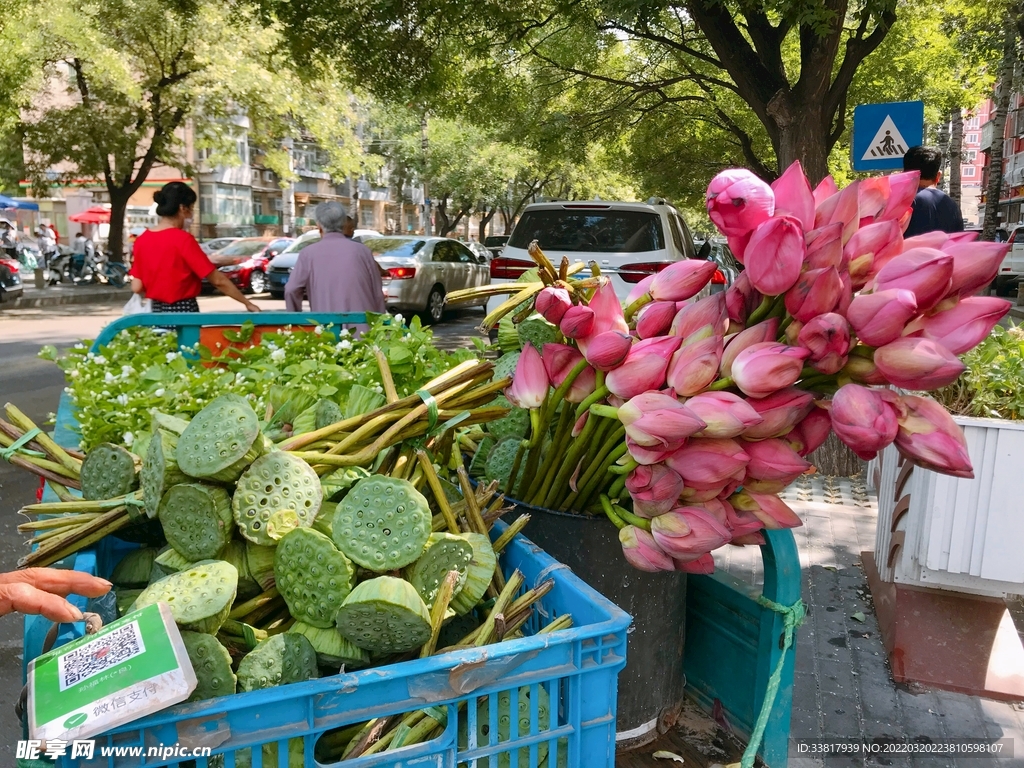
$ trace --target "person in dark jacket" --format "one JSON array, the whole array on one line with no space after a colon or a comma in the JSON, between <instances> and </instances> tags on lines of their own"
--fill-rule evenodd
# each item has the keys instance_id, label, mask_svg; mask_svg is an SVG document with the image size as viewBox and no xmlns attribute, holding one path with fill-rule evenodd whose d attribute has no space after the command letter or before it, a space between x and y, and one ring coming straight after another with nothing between
<instances>
[{"instance_id":1,"label":"person in dark jacket","mask_svg":"<svg viewBox=\"0 0 1024 768\"><path fill-rule=\"evenodd\" d=\"M949 233L964 231L962 212L956 202L937 186L942 177L941 167L943 160L941 152L933 148L922 146L916 146L909 149L903 159L904 171L920 170L919 190L915 197L911 219L904 234L905 238L939 230Z\"/></svg>"}]
</instances>

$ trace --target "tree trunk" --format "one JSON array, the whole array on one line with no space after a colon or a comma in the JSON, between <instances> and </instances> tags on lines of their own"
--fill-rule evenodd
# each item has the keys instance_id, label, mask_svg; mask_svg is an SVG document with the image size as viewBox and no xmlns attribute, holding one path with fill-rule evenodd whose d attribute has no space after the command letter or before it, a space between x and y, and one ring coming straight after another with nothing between
<instances>
[{"instance_id":1,"label":"tree trunk","mask_svg":"<svg viewBox=\"0 0 1024 768\"><path fill-rule=\"evenodd\" d=\"M829 153L828 140L829 131L827 125L819 129L812 127L815 123L821 124L820 109L810 105L793 107L794 116L790 117L789 110L773 112L778 126L777 136L773 138L773 144L778 162L778 174L782 173L795 161L799 160L805 173L814 188L828 173L828 157ZM770 182L775 179L765 179Z\"/></svg>"},{"instance_id":2,"label":"tree trunk","mask_svg":"<svg viewBox=\"0 0 1024 768\"><path fill-rule=\"evenodd\" d=\"M124 262L123 252L124 248L124 227L127 204L130 198L131 192L123 188L110 193L111 203L111 209L110 226L108 240L108 249L112 262Z\"/></svg>"},{"instance_id":3,"label":"tree trunk","mask_svg":"<svg viewBox=\"0 0 1024 768\"><path fill-rule=\"evenodd\" d=\"M1017 31L1015 23L1007 18L1004 27L1004 37L1001 62L998 70L994 98L994 112L992 118L992 142L989 152L989 174L986 192L985 211L982 240L993 241L999 224L999 203L1003 180L1003 158L1005 125L1012 92L1012 84L1017 54Z\"/></svg>"},{"instance_id":4,"label":"tree trunk","mask_svg":"<svg viewBox=\"0 0 1024 768\"><path fill-rule=\"evenodd\" d=\"M961 180L961 170L963 135L963 117L961 108L954 108L951 113L950 119L951 127L950 135L949 156L950 165L949 174L948 194L960 208L962 187Z\"/></svg>"},{"instance_id":5,"label":"tree trunk","mask_svg":"<svg viewBox=\"0 0 1024 768\"><path fill-rule=\"evenodd\" d=\"M864 470L865 462L858 457L843 443L838 439L834 433L830 433L825 443L806 457L821 474L840 477L846 477L854 475Z\"/></svg>"},{"instance_id":6,"label":"tree trunk","mask_svg":"<svg viewBox=\"0 0 1024 768\"><path fill-rule=\"evenodd\" d=\"M486 238L486 229L494 217L497 212L497 207L491 207L485 215L481 218L478 230L478 239L482 244Z\"/></svg>"}]
</instances>

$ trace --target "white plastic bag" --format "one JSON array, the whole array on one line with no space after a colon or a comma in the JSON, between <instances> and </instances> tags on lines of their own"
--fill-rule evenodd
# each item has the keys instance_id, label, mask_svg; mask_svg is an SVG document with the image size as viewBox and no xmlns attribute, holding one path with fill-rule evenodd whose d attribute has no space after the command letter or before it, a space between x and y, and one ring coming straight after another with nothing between
<instances>
[{"instance_id":1,"label":"white plastic bag","mask_svg":"<svg viewBox=\"0 0 1024 768\"><path fill-rule=\"evenodd\" d=\"M144 299L138 294L133 293L131 297L125 305L123 311L123 316L152 312L152 302L149 298Z\"/></svg>"}]
</instances>

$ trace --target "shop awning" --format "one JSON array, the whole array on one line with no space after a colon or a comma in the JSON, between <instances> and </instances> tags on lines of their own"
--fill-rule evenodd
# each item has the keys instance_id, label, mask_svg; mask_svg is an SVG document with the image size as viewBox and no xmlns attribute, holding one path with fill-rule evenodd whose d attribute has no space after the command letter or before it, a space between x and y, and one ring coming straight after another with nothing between
<instances>
[{"instance_id":1,"label":"shop awning","mask_svg":"<svg viewBox=\"0 0 1024 768\"><path fill-rule=\"evenodd\" d=\"M102 206L93 206L86 210L86 211L69 216L67 220L78 223L92 223L97 224L110 222L110 210Z\"/></svg>"},{"instance_id":2,"label":"shop awning","mask_svg":"<svg viewBox=\"0 0 1024 768\"><path fill-rule=\"evenodd\" d=\"M8 209L29 210L38 211L39 207L37 203L25 201L19 201L0 194L0 209Z\"/></svg>"}]
</instances>

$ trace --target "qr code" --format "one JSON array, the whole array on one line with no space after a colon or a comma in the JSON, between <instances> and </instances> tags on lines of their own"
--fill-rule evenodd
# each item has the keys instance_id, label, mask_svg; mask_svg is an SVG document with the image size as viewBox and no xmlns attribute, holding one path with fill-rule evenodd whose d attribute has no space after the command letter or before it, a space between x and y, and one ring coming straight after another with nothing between
<instances>
[{"instance_id":1,"label":"qr code","mask_svg":"<svg viewBox=\"0 0 1024 768\"><path fill-rule=\"evenodd\" d=\"M145 652L145 646L136 620L128 624L85 644L58 658L59 689L62 691Z\"/></svg>"}]
</instances>

